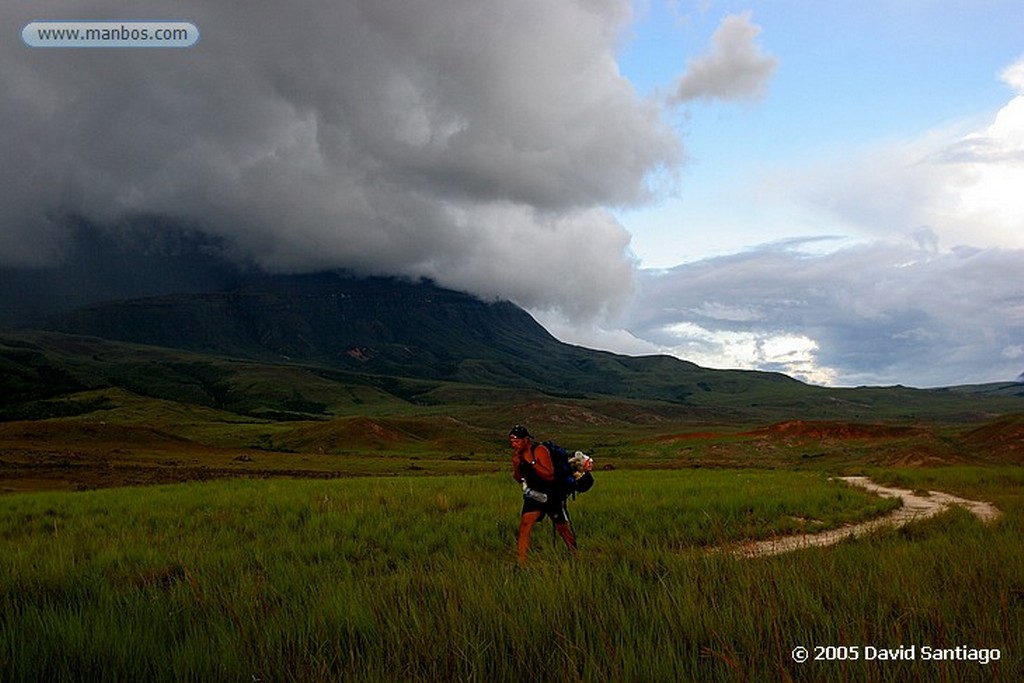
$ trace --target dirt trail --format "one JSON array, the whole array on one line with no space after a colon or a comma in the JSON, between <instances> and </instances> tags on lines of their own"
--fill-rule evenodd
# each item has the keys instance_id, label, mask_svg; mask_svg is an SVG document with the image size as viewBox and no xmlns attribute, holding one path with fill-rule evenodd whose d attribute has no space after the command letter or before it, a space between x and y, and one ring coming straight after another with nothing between
<instances>
[{"instance_id":1,"label":"dirt trail","mask_svg":"<svg viewBox=\"0 0 1024 683\"><path fill-rule=\"evenodd\" d=\"M799 534L744 544L731 550L736 554L745 557L759 557L779 554L806 547L831 545L847 538L863 535L887 526L900 527L912 521L930 518L944 511L951 505L958 505L966 508L984 522L992 522L1002 513L990 503L967 500L943 492L931 491L926 495L919 495L910 490L880 486L866 477L856 476L839 478L849 483L866 489L883 497L900 497L903 502L902 507L882 517L861 523L813 534Z\"/></svg>"}]
</instances>

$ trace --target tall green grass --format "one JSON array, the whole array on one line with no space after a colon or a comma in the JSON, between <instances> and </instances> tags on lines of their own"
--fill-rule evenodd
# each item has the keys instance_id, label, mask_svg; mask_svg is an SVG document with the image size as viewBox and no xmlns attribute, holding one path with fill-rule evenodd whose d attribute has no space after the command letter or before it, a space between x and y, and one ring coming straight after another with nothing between
<instances>
[{"instance_id":1,"label":"tall green grass","mask_svg":"<svg viewBox=\"0 0 1024 683\"><path fill-rule=\"evenodd\" d=\"M889 503L811 473L747 471L602 472L596 488L570 505L582 552L575 562L551 537L548 523L536 528L528 567L516 568L513 549L520 501L508 475L387 479L234 481L82 493L0 497L0 680L436 681L919 680L1020 680L1024 636L1024 564L1020 545L1022 505L1007 484L1019 486L1022 477L1011 469L999 480L1007 515L990 528L961 511L863 540L761 560L742 560L706 547L786 531L795 526L829 526L881 512ZM999 662L793 662L795 646L838 645L894 647L912 645L1001 647ZM980 475L970 485L986 490Z\"/></svg>"}]
</instances>

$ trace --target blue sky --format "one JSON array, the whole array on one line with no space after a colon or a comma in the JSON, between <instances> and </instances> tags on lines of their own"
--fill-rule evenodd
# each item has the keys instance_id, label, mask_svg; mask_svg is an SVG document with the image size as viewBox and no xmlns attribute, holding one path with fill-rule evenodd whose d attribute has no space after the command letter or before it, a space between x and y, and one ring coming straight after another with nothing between
<instances>
[{"instance_id":1,"label":"blue sky","mask_svg":"<svg viewBox=\"0 0 1024 683\"><path fill-rule=\"evenodd\" d=\"M760 204L753 197L760 177L772 172L853 154L866 147L916 138L936 129L983 124L1008 102L1011 92L999 78L1000 72L1024 53L1024 8L1015 2L875 1L853 3L780 0L769 2L640 2L619 59L622 72L644 96L657 97L671 89L688 62L709 50L711 37L724 17L749 12L751 21L762 30L757 43L779 62L762 99L744 102L689 102L675 113L688 158L674 194L651 206L619 213L632 235L632 248L645 267L657 268L806 233L844 234L850 229L818 220L804 212L774 204Z\"/></svg>"}]
</instances>

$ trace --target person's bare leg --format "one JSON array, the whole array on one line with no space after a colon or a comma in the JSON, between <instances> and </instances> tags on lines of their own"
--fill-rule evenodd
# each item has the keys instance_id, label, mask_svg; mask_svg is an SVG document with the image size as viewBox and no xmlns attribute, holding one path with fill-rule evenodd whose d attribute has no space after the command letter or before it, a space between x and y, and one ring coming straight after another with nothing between
<instances>
[{"instance_id":1,"label":"person's bare leg","mask_svg":"<svg viewBox=\"0 0 1024 683\"><path fill-rule=\"evenodd\" d=\"M522 515L518 531L517 547L518 561L521 565L526 562L530 544L530 538L532 530L537 521L542 517L542 512L537 511L535 512L527 512Z\"/></svg>"},{"instance_id":2,"label":"person's bare leg","mask_svg":"<svg viewBox=\"0 0 1024 683\"><path fill-rule=\"evenodd\" d=\"M557 531L575 557L577 554L577 543L571 525L567 522L562 522L555 525Z\"/></svg>"}]
</instances>

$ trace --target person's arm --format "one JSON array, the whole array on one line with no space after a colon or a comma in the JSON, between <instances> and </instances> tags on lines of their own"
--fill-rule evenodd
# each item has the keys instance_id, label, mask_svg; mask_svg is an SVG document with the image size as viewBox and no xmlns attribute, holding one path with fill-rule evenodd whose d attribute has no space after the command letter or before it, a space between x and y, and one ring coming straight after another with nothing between
<instances>
[{"instance_id":1,"label":"person's arm","mask_svg":"<svg viewBox=\"0 0 1024 683\"><path fill-rule=\"evenodd\" d=\"M516 482L521 482L523 479L523 475L520 468L521 460L520 456L517 454L512 457L512 475Z\"/></svg>"},{"instance_id":2,"label":"person's arm","mask_svg":"<svg viewBox=\"0 0 1024 683\"><path fill-rule=\"evenodd\" d=\"M533 466L534 472L542 479L547 482L553 482L555 478L555 474L554 467L549 450L544 445L537 445L533 452L535 462Z\"/></svg>"}]
</instances>

